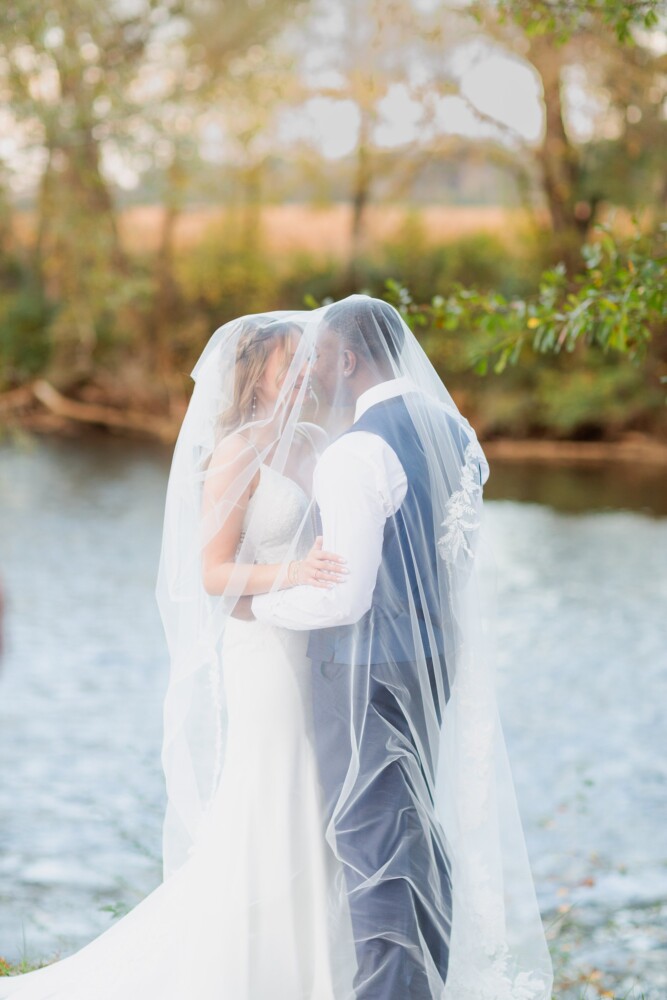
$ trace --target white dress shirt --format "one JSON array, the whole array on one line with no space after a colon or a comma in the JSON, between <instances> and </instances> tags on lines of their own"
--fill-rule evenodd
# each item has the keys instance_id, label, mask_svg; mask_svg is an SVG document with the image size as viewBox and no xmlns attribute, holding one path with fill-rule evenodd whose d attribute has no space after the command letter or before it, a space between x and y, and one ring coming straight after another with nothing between
<instances>
[{"instance_id":1,"label":"white dress shirt","mask_svg":"<svg viewBox=\"0 0 667 1000\"><path fill-rule=\"evenodd\" d=\"M326 590L306 585L255 596L252 601L252 610L257 620L296 630L307 630L355 623L369 610L381 561L385 522L402 505L407 489L407 476L395 452L378 434L358 431L340 436L322 454L315 468L313 480L314 497L319 507L322 521L323 550L335 553L346 559L349 573L343 581ZM409 378L400 377L377 384L360 395L355 408L355 422L375 403L418 389Z\"/></svg>"}]
</instances>

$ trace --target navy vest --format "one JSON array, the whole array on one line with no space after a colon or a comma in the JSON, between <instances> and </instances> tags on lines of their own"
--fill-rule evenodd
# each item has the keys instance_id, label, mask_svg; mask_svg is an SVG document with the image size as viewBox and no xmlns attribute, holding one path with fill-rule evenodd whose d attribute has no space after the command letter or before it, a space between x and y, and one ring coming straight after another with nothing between
<instances>
[{"instance_id":1,"label":"navy vest","mask_svg":"<svg viewBox=\"0 0 667 1000\"><path fill-rule=\"evenodd\" d=\"M369 407L345 433L370 432L381 436L396 453L407 477L407 492L399 510L385 521L382 557L370 609L357 623L314 630L309 634L308 655L314 662L364 663L414 662L416 657L414 615L419 623L419 643L426 656L444 657L444 624L441 620L443 603L439 589L443 581L438 582L436 532L440 533L440 524L435 524L429 484L429 471L421 440L402 396L396 396ZM419 403L429 435L434 434L436 448L438 432L453 439L462 457L466 442L461 437L461 426L456 419L424 397L420 397Z\"/></svg>"}]
</instances>

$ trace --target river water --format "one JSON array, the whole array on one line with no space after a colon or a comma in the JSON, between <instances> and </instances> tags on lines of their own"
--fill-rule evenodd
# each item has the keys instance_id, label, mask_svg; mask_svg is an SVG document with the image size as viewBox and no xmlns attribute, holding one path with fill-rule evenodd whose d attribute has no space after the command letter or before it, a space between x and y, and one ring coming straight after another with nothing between
<instances>
[{"instance_id":1,"label":"river water","mask_svg":"<svg viewBox=\"0 0 667 1000\"><path fill-rule=\"evenodd\" d=\"M493 532L498 591L499 701L536 886L554 960L558 998L591 998L609 990L616 996L663 1000L667 995L667 643L667 471L616 466L568 468L492 461L486 508ZM62 957L94 937L159 883L164 790L159 756L167 658L154 592L169 452L112 437L96 436L79 440L37 439L29 448L0 447L0 570L7 596L5 653L0 674L0 954L12 961Z\"/></svg>"}]
</instances>

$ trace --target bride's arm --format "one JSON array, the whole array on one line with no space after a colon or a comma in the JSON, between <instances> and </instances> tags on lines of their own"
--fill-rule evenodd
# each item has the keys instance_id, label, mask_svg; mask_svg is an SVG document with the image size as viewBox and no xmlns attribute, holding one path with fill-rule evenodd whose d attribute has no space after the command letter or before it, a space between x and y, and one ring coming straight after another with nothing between
<instances>
[{"instance_id":1,"label":"bride's arm","mask_svg":"<svg viewBox=\"0 0 667 1000\"><path fill-rule=\"evenodd\" d=\"M342 559L334 554L322 552L320 539L314 545L306 559L299 563L297 579L289 580L287 575L288 563L269 564L239 563L235 558L241 536L243 521L249 500L258 479L258 473L249 475L253 459L253 452L242 439L232 436L221 443L213 454L205 479L202 503L202 518L205 525L223 521L218 530L211 534L202 550L202 575L205 589L210 595L249 596L266 593L274 589L286 589L297 584L307 583L324 589L343 578L330 563L343 563ZM238 491L247 478L247 484Z\"/></svg>"}]
</instances>

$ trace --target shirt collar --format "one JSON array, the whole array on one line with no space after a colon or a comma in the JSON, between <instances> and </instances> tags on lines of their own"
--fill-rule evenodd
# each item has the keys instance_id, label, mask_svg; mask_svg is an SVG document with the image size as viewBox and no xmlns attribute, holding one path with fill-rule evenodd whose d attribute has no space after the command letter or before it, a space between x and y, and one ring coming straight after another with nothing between
<instances>
[{"instance_id":1,"label":"shirt collar","mask_svg":"<svg viewBox=\"0 0 667 1000\"><path fill-rule=\"evenodd\" d=\"M377 384L362 393L357 399L354 418L355 422L373 405L410 391L416 391L418 386L407 376L401 376Z\"/></svg>"}]
</instances>

